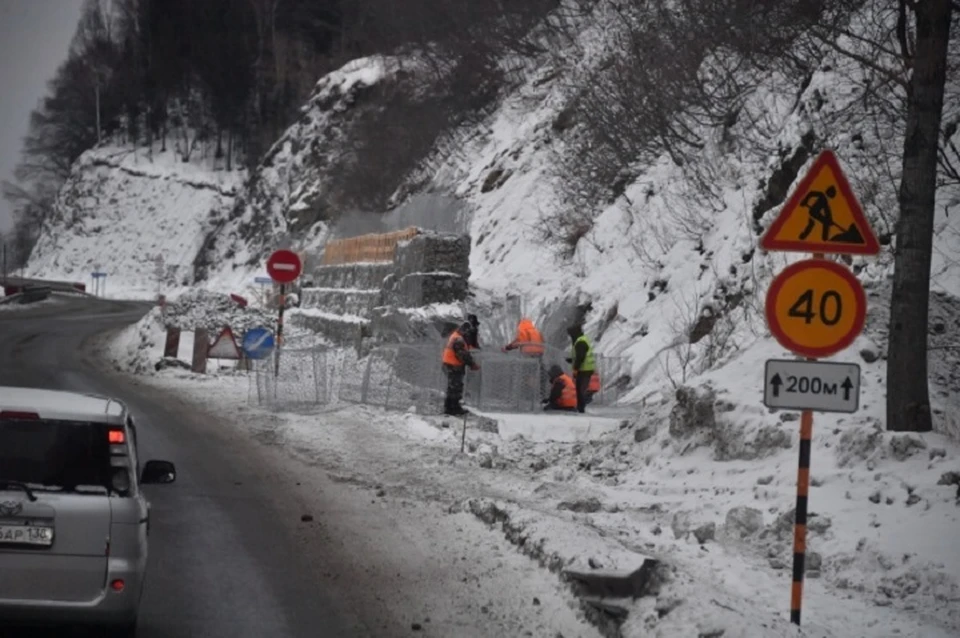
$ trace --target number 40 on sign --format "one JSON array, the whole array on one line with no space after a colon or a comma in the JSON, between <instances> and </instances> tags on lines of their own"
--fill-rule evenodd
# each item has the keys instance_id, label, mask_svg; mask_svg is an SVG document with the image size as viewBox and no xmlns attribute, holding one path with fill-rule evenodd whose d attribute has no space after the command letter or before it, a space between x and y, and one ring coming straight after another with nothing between
<instances>
[{"instance_id":1,"label":"number 40 on sign","mask_svg":"<svg viewBox=\"0 0 960 638\"><path fill-rule=\"evenodd\" d=\"M824 259L812 259L795 263L785 269L774 279L766 300L766 317L772 333L783 346L796 353L811 358L828 357L848 347L862 330L866 315L866 298L862 286L854 275L842 265Z\"/></svg>"}]
</instances>

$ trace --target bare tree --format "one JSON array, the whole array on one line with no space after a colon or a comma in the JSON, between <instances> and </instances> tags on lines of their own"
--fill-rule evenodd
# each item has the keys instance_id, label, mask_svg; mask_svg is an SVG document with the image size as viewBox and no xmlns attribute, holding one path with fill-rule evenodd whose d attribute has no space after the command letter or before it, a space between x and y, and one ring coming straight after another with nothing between
<instances>
[{"instance_id":1,"label":"bare tree","mask_svg":"<svg viewBox=\"0 0 960 638\"><path fill-rule=\"evenodd\" d=\"M913 66L907 92L906 133L903 154L903 171L899 194L900 203L890 321L888 360L897 364L888 366L887 391L887 429L897 431L930 431L932 427L928 382L927 350L929 286L936 200L938 154L945 89L952 6L951 0L925 0L917 3L899 0L902 22L906 23L908 12L912 13L915 21L915 48L911 47L904 25L902 41L904 57Z\"/></svg>"}]
</instances>

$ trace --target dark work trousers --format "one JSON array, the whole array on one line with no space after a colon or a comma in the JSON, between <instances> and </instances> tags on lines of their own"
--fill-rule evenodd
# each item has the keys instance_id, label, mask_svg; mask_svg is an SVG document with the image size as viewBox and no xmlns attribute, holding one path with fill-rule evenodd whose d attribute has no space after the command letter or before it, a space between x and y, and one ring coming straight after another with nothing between
<instances>
[{"instance_id":1,"label":"dark work trousers","mask_svg":"<svg viewBox=\"0 0 960 638\"><path fill-rule=\"evenodd\" d=\"M593 370L581 370L576 373L575 383L577 398L577 411L581 413L585 412L585 407L588 401L587 398L590 380L594 372Z\"/></svg>"},{"instance_id":2,"label":"dark work trousers","mask_svg":"<svg viewBox=\"0 0 960 638\"><path fill-rule=\"evenodd\" d=\"M454 410L462 407L461 403L464 391L465 366L454 366L444 363L443 368L447 376L447 390L445 404L445 410Z\"/></svg>"}]
</instances>

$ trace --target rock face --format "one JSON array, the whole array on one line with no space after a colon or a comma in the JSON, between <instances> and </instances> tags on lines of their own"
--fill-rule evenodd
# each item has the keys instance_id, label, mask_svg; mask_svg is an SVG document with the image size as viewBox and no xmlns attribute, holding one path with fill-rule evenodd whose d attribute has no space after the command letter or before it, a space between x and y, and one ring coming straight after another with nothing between
<instances>
[{"instance_id":1,"label":"rock face","mask_svg":"<svg viewBox=\"0 0 960 638\"><path fill-rule=\"evenodd\" d=\"M581 513L594 513L598 512L603 508L601 503L596 497L592 497L573 501L567 501L561 502L558 506L558 510L566 510Z\"/></svg>"},{"instance_id":2,"label":"rock face","mask_svg":"<svg viewBox=\"0 0 960 638\"><path fill-rule=\"evenodd\" d=\"M745 538L752 535L760 530L763 526L763 513L759 510L754 508L743 506L739 506L731 509L727 514L725 521L725 525L727 533L738 538Z\"/></svg>"},{"instance_id":3,"label":"rock face","mask_svg":"<svg viewBox=\"0 0 960 638\"><path fill-rule=\"evenodd\" d=\"M703 430L713 430L716 426L716 418L714 406L716 398L715 393L709 389L697 389L686 387L681 387L676 390L676 403L670 414L669 425L670 436L681 439L690 437L696 432Z\"/></svg>"},{"instance_id":4,"label":"rock face","mask_svg":"<svg viewBox=\"0 0 960 638\"><path fill-rule=\"evenodd\" d=\"M652 424L648 424L639 428L634 431L634 440L637 444L643 442L653 437L657 431L656 425Z\"/></svg>"},{"instance_id":5,"label":"rock face","mask_svg":"<svg viewBox=\"0 0 960 638\"><path fill-rule=\"evenodd\" d=\"M916 452L927 448L926 442L918 436L906 434L904 435L893 436L890 440L890 447L893 457L899 461L904 461Z\"/></svg>"},{"instance_id":6,"label":"rock face","mask_svg":"<svg viewBox=\"0 0 960 638\"><path fill-rule=\"evenodd\" d=\"M716 523L710 522L697 527L693 532L693 533L698 543L702 544L715 539L716 531Z\"/></svg>"}]
</instances>

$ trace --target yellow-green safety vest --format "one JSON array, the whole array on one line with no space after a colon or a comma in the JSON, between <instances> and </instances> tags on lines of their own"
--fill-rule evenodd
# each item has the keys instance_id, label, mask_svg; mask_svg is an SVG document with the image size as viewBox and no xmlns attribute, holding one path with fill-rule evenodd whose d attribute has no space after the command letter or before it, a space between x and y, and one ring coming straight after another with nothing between
<instances>
[{"instance_id":1,"label":"yellow-green safety vest","mask_svg":"<svg viewBox=\"0 0 960 638\"><path fill-rule=\"evenodd\" d=\"M593 349L590 342L585 335L581 335L574 343L571 356L573 361L576 361L576 344L581 342L581 341L587 345L587 353L581 366L580 371L593 371L596 369Z\"/></svg>"}]
</instances>

